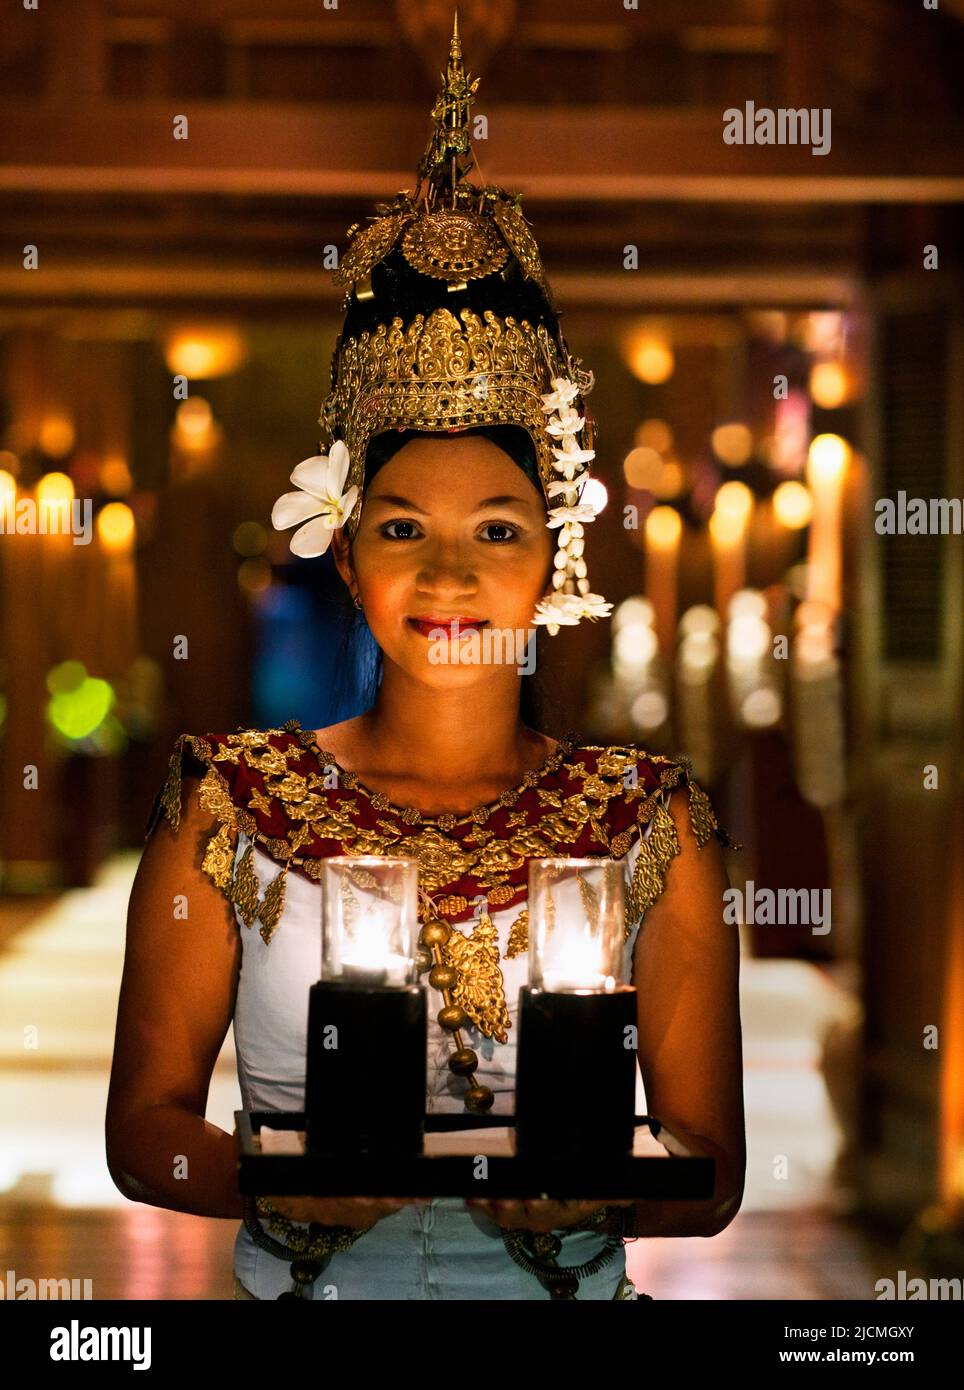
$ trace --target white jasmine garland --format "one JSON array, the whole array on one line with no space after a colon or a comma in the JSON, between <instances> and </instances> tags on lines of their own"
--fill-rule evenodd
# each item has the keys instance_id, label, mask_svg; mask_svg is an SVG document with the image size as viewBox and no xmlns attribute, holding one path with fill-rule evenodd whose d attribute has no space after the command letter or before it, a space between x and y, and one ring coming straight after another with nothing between
<instances>
[{"instance_id":1,"label":"white jasmine garland","mask_svg":"<svg viewBox=\"0 0 964 1390\"><path fill-rule=\"evenodd\" d=\"M573 506L562 506L551 509L547 525L551 528L559 527L573 523L580 525L594 521L596 514L593 508L588 504L581 503Z\"/></svg>"},{"instance_id":2,"label":"white jasmine garland","mask_svg":"<svg viewBox=\"0 0 964 1390\"><path fill-rule=\"evenodd\" d=\"M595 456L595 451L580 449L573 435L565 434L563 438L563 448L552 448L555 456L554 467L570 481L574 478L577 472L583 471L584 465L590 462Z\"/></svg>"},{"instance_id":3,"label":"white jasmine garland","mask_svg":"<svg viewBox=\"0 0 964 1390\"><path fill-rule=\"evenodd\" d=\"M552 378L553 393L542 395L543 410L550 414L560 408L569 406L579 393L580 388L575 382L567 378Z\"/></svg>"},{"instance_id":4,"label":"white jasmine garland","mask_svg":"<svg viewBox=\"0 0 964 1390\"><path fill-rule=\"evenodd\" d=\"M574 436L585 426L585 417L570 407L563 407L557 414L552 416L547 426L548 434L558 438L568 435Z\"/></svg>"},{"instance_id":5,"label":"white jasmine garland","mask_svg":"<svg viewBox=\"0 0 964 1390\"><path fill-rule=\"evenodd\" d=\"M328 551L335 530L343 527L356 502L359 490L356 484L343 493L350 462L349 450L342 441L335 441L328 455L313 456L299 463L289 477L301 490L283 494L274 504L271 515L272 525L279 531L304 522L290 540L289 547L293 554L306 558L318 556Z\"/></svg>"},{"instance_id":6,"label":"white jasmine garland","mask_svg":"<svg viewBox=\"0 0 964 1390\"><path fill-rule=\"evenodd\" d=\"M585 617L594 622L599 618L608 616L612 610L613 605L601 596L590 593L580 594L556 592L537 605L532 622L537 625L545 625L550 635L555 635L562 626L575 626Z\"/></svg>"},{"instance_id":7,"label":"white jasmine garland","mask_svg":"<svg viewBox=\"0 0 964 1390\"><path fill-rule=\"evenodd\" d=\"M546 490L549 499L562 498L562 504L549 508L547 526L559 531L552 580L554 592L536 606L533 624L545 625L550 635L555 635L562 626L574 626L585 617L592 621L609 615L613 607L602 596L591 593L583 553L583 526L595 520L596 513L593 507L579 502L583 486L589 477L587 466L595 456L595 450L581 448L577 438L586 424L585 418L572 404L576 397L593 388L592 374L583 374L587 378L582 385L566 377L552 378L553 391L542 396L544 412L550 416L545 429L551 438L560 441L560 447L553 445L554 467L563 477L548 484Z\"/></svg>"}]
</instances>

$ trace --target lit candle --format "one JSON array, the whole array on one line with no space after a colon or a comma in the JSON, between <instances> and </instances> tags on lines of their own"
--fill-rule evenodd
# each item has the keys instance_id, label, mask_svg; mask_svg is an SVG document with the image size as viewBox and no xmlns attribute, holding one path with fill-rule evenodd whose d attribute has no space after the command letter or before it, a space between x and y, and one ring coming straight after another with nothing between
<instances>
[{"instance_id":1,"label":"lit candle","mask_svg":"<svg viewBox=\"0 0 964 1390\"><path fill-rule=\"evenodd\" d=\"M726 618L729 602L733 594L746 585L746 539L753 508L753 495L746 485L738 481L724 483L716 493L714 511L709 522L709 531L714 563L714 603L722 618Z\"/></svg>"},{"instance_id":2,"label":"lit candle","mask_svg":"<svg viewBox=\"0 0 964 1390\"><path fill-rule=\"evenodd\" d=\"M678 512L673 507L660 505L653 508L647 516L645 526L646 568L646 595L654 607L654 624L660 650L664 656L671 657L674 648L677 611L678 571L682 522Z\"/></svg>"},{"instance_id":3,"label":"lit candle","mask_svg":"<svg viewBox=\"0 0 964 1390\"><path fill-rule=\"evenodd\" d=\"M516 1108L517 1152L547 1158L561 1152L630 1152L634 1135L636 991L622 980L622 954L625 913L623 865L619 860L530 860L529 898L530 984L520 991Z\"/></svg>"},{"instance_id":4,"label":"lit candle","mask_svg":"<svg viewBox=\"0 0 964 1390\"><path fill-rule=\"evenodd\" d=\"M100 674L112 678L123 675L137 653L136 580L134 554L135 522L132 510L124 502L111 502L98 513L96 521L97 542L101 553L102 575L104 587L102 606L104 621L101 631L101 649L99 653Z\"/></svg>"},{"instance_id":5,"label":"lit candle","mask_svg":"<svg viewBox=\"0 0 964 1390\"><path fill-rule=\"evenodd\" d=\"M337 946L341 977L347 981L352 980L360 983L402 985L406 983L411 971L411 959L391 950L391 924L386 913L378 906L368 906L361 914L356 927L346 939Z\"/></svg>"},{"instance_id":6,"label":"lit candle","mask_svg":"<svg viewBox=\"0 0 964 1390\"><path fill-rule=\"evenodd\" d=\"M322 977L309 991L305 1100L306 1145L310 1151L330 1155L420 1152L423 1144L426 1091L427 1032L425 991L416 981L418 865L413 859L337 856L322 861Z\"/></svg>"},{"instance_id":7,"label":"lit candle","mask_svg":"<svg viewBox=\"0 0 964 1390\"><path fill-rule=\"evenodd\" d=\"M843 487L850 459L850 447L844 439L834 434L822 434L815 437L810 446L807 467L807 480L812 498L813 512L809 536L807 598L824 604L838 612L841 606L841 522Z\"/></svg>"}]
</instances>

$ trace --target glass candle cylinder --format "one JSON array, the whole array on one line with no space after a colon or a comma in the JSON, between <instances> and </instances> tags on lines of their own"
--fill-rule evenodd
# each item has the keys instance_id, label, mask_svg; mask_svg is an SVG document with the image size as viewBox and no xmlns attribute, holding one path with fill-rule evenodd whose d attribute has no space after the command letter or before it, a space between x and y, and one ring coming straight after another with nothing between
<instances>
[{"instance_id":1,"label":"glass candle cylinder","mask_svg":"<svg viewBox=\"0 0 964 1390\"><path fill-rule=\"evenodd\" d=\"M416 982L418 865L416 860L373 856L335 856L322 861L322 981L402 987Z\"/></svg>"},{"instance_id":2,"label":"glass candle cylinder","mask_svg":"<svg viewBox=\"0 0 964 1390\"><path fill-rule=\"evenodd\" d=\"M549 1160L555 1153L629 1153L633 1145L635 1112L637 992L621 978L626 906L623 863L602 858L536 860L530 861L529 896L530 983L520 991L516 1095L516 1152Z\"/></svg>"},{"instance_id":3,"label":"glass candle cylinder","mask_svg":"<svg viewBox=\"0 0 964 1390\"><path fill-rule=\"evenodd\" d=\"M305 1088L306 1144L310 1152L342 1156L349 1154L413 1154L421 1151L424 1132L427 1033L425 992L417 980L417 863L413 860L361 856L329 858L323 862L321 979L310 990Z\"/></svg>"},{"instance_id":4,"label":"glass candle cylinder","mask_svg":"<svg viewBox=\"0 0 964 1390\"><path fill-rule=\"evenodd\" d=\"M607 859L559 859L530 860L528 901L530 957L529 966L529 987L556 992L582 991L611 992L617 987L622 971L625 913L624 865L619 861Z\"/></svg>"}]
</instances>

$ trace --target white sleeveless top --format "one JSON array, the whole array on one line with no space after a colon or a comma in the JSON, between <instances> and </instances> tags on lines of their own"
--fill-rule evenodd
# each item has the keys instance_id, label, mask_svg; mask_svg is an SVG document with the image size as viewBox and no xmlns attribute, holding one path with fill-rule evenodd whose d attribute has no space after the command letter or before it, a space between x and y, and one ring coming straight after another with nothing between
<instances>
[{"instance_id":1,"label":"white sleeveless top","mask_svg":"<svg viewBox=\"0 0 964 1390\"><path fill-rule=\"evenodd\" d=\"M460 1199L435 1199L429 1207L409 1206L378 1222L346 1252L335 1257L314 1286L313 1298L478 1298L549 1299L534 1276L517 1267L503 1247L501 1229L484 1217L471 1212ZM243 952L234 1016L238 1077L244 1110L300 1111L304 1109L309 988L320 978L321 883L290 873L281 917L268 945L255 927L246 927L236 907ZM477 1081L493 1090L495 1099L489 1114L514 1114L519 990L528 980L528 952L506 958L510 929L521 908L519 904L490 914L497 933L510 1025L506 1044L486 1037L470 1022L462 1029L466 1044L478 1053ZM426 1112L466 1113L462 1097L468 1082L447 1068L453 1039L437 1022L432 1004L436 991L426 984L429 995ZM258 1247L242 1224L235 1243L234 1269L243 1286L258 1298L276 1298L291 1287L290 1265ZM625 1257L620 1251L599 1272L580 1281L578 1298L613 1298L624 1285ZM602 1249L602 1237L589 1231L567 1235L559 1263L582 1263ZM261 894L278 874L278 864L255 844L252 863ZM638 922L625 942L624 978L630 980ZM638 839L624 858L628 888L639 849ZM252 842L240 831L234 867ZM630 1284L619 1297L637 1297Z\"/></svg>"}]
</instances>

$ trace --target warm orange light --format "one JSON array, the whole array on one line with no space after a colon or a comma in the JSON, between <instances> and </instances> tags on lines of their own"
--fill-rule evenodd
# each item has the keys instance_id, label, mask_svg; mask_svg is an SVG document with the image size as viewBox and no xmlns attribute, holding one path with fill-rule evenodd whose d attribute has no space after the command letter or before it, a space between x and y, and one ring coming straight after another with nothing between
<instances>
[{"instance_id":1,"label":"warm orange light","mask_svg":"<svg viewBox=\"0 0 964 1390\"><path fill-rule=\"evenodd\" d=\"M807 480L811 487L821 483L835 483L841 480L849 464L852 453L850 446L841 436L829 432L815 437L809 447L807 467Z\"/></svg>"},{"instance_id":2,"label":"warm orange light","mask_svg":"<svg viewBox=\"0 0 964 1390\"><path fill-rule=\"evenodd\" d=\"M709 519L708 527L711 539L715 544L724 545L734 545L742 539L744 531L745 519L744 515L715 511Z\"/></svg>"},{"instance_id":3,"label":"warm orange light","mask_svg":"<svg viewBox=\"0 0 964 1390\"><path fill-rule=\"evenodd\" d=\"M72 501L75 494L73 481L68 475L62 472L51 472L44 475L38 480L36 490L38 503L45 505L52 505Z\"/></svg>"},{"instance_id":4,"label":"warm orange light","mask_svg":"<svg viewBox=\"0 0 964 1390\"><path fill-rule=\"evenodd\" d=\"M753 447L753 437L749 428L744 424L737 422L731 422L719 426L712 431L711 444L715 455L725 464L731 466L738 466L747 462L751 455Z\"/></svg>"},{"instance_id":5,"label":"warm orange light","mask_svg":"<svg viewBox=\"0 0 964 1390\"><path fill-rule=\"evenodd\" d=\"M55 533L66 527L70 509L75 493L73 481L67 474L60 472L52 472L42 476L37 482L36 493L41 531Z\"/></svg>"},{"instance_id":6,"label":"warm orange light","mask_svg":"<svg viewBox=\"0 0 964 1390\"><path fill-rule=\"evenodd\" d=\"M679 514L674 508L667 506L657 506L651 510L646 519L645 534L647 544L662 550L672 550L679 544L682 528L682 522Z\"/></svg>"},{"instance_id":7,"label":"warm orange light","mask_svg":"<svg viewBox=\"0 0 964 1390\"><path fill-rule=\"evenodd\" d=\"M637 376L647 384L657 385L666 382L672 374L675 366L674 356L669 346L655 341L641 346L634 355L633 368Z\"/></svg>"},{"instance_id":8,"label":"warm orange light","mask_svg":"<svg viewBox=\"0 0 964 1390\"><path fill-rule=\"evenodd\" d=\"M119 551L132 548L135 532L135 520L132 510L124 502L112 502L101 509L96 518L97 533L100 541L106 550Z\"/></svg>"},{"instance_id":9,"label":"warm orange light","mask_svg":"<svg viewBox=\"0 0 964 1390\"><path fill-rule=\"evenodd\" d=\"M209 444L213 431L211 406L207 400L199 396L193 396L182 402L176 412L176 431L178 443L183 448L203 448Z\"/></svg>"},{"instance_id":10,"label":"warm orange light","mask_svg":"<svg viewBox=\"0 0 964 1390\"><path fill-rule=\"evenodd\" d=\"M17 492L17 482L15 477L6 470L0 470L0 509L15 504Z\"/></svg>"},{"instance_id":11,"label":"warm orange light","mask_svg":"<svg viewBox=\"0 0 964 1390\"><path fill-rule=\"evenodd\" d=\"M624 459L623 468L625 478L629 486L637 489L654 490L659 480L663 467L662 458L655 448L643 446L632 449Z\"/></svg>"},{"instance_id":12,"label":"warm orange light","mask_svg":"<svg viewBox=\"0 0 964 1390\"><path fill-rule=\"evenodd\" d=\"M666 460L664 464L660 475L653 489L655 495L661 498L668 498L677 497L683 490L685 479L683 470L680 464L674 460Z\"/></svg>"},{"instance_id":13,"label":"warm orange light","mask_svg":"<svg viewBox=\"0 0 964 1390\"><path fill-rule=\"evenodd\" d=\"M848 396L849 390L848 378L843 366L838 361L817 362L811 369L809 381L810 395L817 406L824 409L835 409L844 404Z\"/></svg>"},{"instance_id":14,"label":"warm orange light","mask_svg":"<svg viewBox=\"0 0 964 1390\"><path fill-rule=\"evenodd\" d=\"M785 481L776 488L772 498L774 515L778 523L789 529L802 529L810 523L812 512L812 498L806 487L797 481Z\"/></svg>"},{"instance_id":15,"label":"warm orange light","mask_svg":"<svg viewBox=\"0 0 964 1390\"><path fill-rule=\"evenodd\" d=\"M650 448L662 454L666 453L672 448L673 440L673 432L671 427L666 421L656 418L651 418L643 422L637 429L635 433L635 445Z\"/></svg>"},{"instance_id":16,"label":"warm orange light","mask_svg":"<svg viewBox=\"0 0 964 1390\"><path fill-rule=\"evenodd\" d=\"M740 481L731 481L723 484L717 491L714 500L714 511L721 515L735 518L742 523L748 518L753 507L754 499L751 489Z\"/></svg>"},{"instance_id":17,"label":"warm orange light","mask_svg":"<svg viewBox=\"0 0 964 1390\"><path fill-rule=\"evenodd\" d=\"M175 332L165 343L165 356L168 368L173 375L184 375L190 380L205 379L228 375L238 370L247 358L247 347L243 334L233 326L212 325L195 328L186 327Z\"/></svg>"},{"instance_id":18,"label":"warm orange light","mask_svg":"<svg viewBox=\"0 0 964 1390\"><path fill-rule=\"evenodd\" d=\"M50 457L62 457L70 453L73 448L75 439L75 430L72 421L65 415L48 415L41 423L38 441L43 452Z\"/></svg>"},{"instance_id":19,"label":"warm orange light","mask_svg":"<svg viewBox=\"0 0 964 1390\"><path fill-rule=\"evenodd\" d=\"M104 491L115 496L121 496L130 492L133 487L133 481L127 461L122 456L113 456L104 461L99 471L99 479L100 485Z\"/></svg>"},{"instance_id":20,"label":"warm orange light","mask_svg":"<svg viewBox=\"0 0 964 1390\"><path fill-rule=\"evenodd\" d=\"M666 382L674 371L675 361L672 349L664 334L644 326L632 333L626 341L625 357L628 367L638 379L650 385L657 385Z\"/></svg>"}]
</instances>

